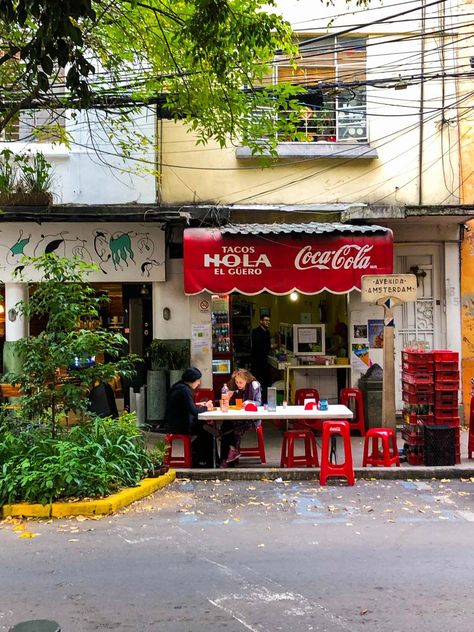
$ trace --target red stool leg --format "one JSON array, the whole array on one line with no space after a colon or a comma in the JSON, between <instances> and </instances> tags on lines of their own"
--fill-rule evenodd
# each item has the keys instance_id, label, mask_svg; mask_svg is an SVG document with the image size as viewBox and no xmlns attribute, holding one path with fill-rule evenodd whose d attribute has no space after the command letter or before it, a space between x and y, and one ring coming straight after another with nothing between
<instances>
[{"instance_id":1,"label":"red stool leg","mask_svg":"<svg viewBox=\"0 0 474 632\"><path fill-rule=\"evenodd\" d=\"M286 431L283 435L281 451L280 467L287 467L288 465L287 455L288 453L288 442L287 435Z\"/></svg>"},{"instance_id":2,"label":"red stool leg","mask_svg":"<svg viewBox=\"0 0 474 632\"><path fill-rule=\"evenodd\" d=\"M189 437L187 441L183 439L184 447L184 467L188 468L192 468L192 456L191 441L191 437Z\"/></svg>"},{"instance_id":3,"label":"red stool leg","mask_svg":"<svg viewBox=\"0 0 474 632\"><path fill-rule=\"evenodd\" d=\"M394 462L398 468L399 466L400 468L400 463L398 449L397 443L396 434L393 430L391 434L392 444L392 451L393 453L392 458L392 462Z\"/></svg>"},{"instance_id":4,"label":"red stool leg","mask_svg":"<svg viewBox=\"0 0 474 632\"><path fill-rule=\"evenodd\" d=\"M387 433L386 433L381 437L382 443L382 445L383 463L385 467L390 467L391 463L390 451L389 444L389 440L388 442L389 437Z\"/></svg>"},{"instance_id":5,"label":"red stool leg","mask_svg":"<svg viewBox=\"0 0 474 632\"><path fill-rule=\"evenodd\" d=\"M288 440L288 449L287 462L287 466L290 468L294 467L294 449L295 435L294 433L290 433Z\"/></svg>"},{"instance_id":6,"label":"red stool leg","mask_svg":"<svg viewBox=\"0 0 474 632\"><path fill-rule=\"evenodd\" d=\"M266 459L265 446L263 432L263 426L261 423L256 429L257 435L257 439L258 447L261 463L264 464L266 463Z\"/></svg>"}]
</instances>

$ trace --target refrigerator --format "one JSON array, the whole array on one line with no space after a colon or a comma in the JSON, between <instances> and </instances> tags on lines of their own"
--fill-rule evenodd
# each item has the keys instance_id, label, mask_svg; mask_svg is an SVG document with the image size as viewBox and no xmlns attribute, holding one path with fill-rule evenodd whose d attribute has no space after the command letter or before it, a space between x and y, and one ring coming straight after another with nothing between
<instances>
[{"instance_id":1,"label":"refrigerator","mask_svg":"<svg viewBox=\"0 0 474 632\"><path fill-rule=\"evenodd\" d=\"M229 295L213 295L211 301L212 343L212 363L213 387L216 399L219 399L223 384L229 382L232 371L232 360L233 354L231 346L230 300Z\"/></svg>"}]
</instances>

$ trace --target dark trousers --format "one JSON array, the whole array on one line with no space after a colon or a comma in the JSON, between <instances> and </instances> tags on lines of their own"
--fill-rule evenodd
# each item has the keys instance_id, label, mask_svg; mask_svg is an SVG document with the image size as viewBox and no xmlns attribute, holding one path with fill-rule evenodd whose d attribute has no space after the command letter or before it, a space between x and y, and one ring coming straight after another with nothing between
<instances>
[{"instance_id":1,"label":"dark trousers","mask_svg":"<svg viewBox=\"0 0 474 632\"><path fill-rule=\"evenodd\" d=\"M193 467L213 467L214 463L214 450L216 449L214 436L206 431L201 422L195 422L192 426L192 430L191 434L196 435L195 439L192 442L192 449ZM216 461L218 461L217 451L216 453Z\"/></svg>"}]
</instances>

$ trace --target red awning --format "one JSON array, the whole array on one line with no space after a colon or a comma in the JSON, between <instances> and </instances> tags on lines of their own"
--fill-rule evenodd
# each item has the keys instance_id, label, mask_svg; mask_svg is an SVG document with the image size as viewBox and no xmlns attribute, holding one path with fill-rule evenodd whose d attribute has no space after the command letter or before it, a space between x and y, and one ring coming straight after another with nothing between
<instances>
[{"instance_id":1,"label":"red awning","mask_svg":"<svg viewBox=\"0 0 474 632\"><path fill-rule=\"evenodd\" d=\"M316 294L325 290L337 294L346 293L361 287L361 276L368 274L391 274L393 270L393 236L389 229L376 226L354 226L342 224L311 224L303 225L235 225L231 228L192 228L184 230L184 288L186 293L191 295L206 291L217 294L224 294L236 291L250 296L266 291L276 295L285 295L295 290L304 294ZM257 226L263 229L248 229ZM315 226L324 227L319 230Z\"/></svg>"}]
</instances>

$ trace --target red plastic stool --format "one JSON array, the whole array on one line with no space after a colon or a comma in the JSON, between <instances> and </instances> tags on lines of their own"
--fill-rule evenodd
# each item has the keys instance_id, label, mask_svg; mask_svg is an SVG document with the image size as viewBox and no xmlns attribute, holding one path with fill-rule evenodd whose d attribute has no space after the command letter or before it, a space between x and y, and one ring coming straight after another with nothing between
<instances>
[{"instance_id":1,"label":"red plastic stool","mask_svg":"<svg viewBox=\"0 0 474 632\"><path fill-rule=\"evenodd\" d=\"M299 466L312 467L319 467L319 463L316 442L313 432L310 430L290 430L284 432L283 436L280 467L295 467ZM303 439L305 448L304 455L295 455L295 441L298 439Z\"/></svg>"},{"instance_id":2,"label":"red plastic stool","mask_svg":"<svg viewBox=\"0 0 474 632\"><path fill-rule=\"evenodd\" d=\"M332 421L324 421L322 425L322 451L321 460L320 485L326 485L328 477L346 477L348 485L352 486L355 482L353 467L350 434L350 427L347 421L336 420ZM333 449L332 445L332 441L337 435L341 435L343 439L345 461L341 464L331 464L330 455Z\"/></svg>"},{"instance_id":3,"label":"red plastic stool","mask_svg":"<svg viewBox=\"0 0 474 632\"><path fill-rule=\"evenodd\" d=\"M343 388L340 392L339 403L348 407L354 410L355 414L353 419L349 421L351 431L356 430L363 436L365 435L365 422L362 389L357 388Z\"/></svg>"},{"instance_id":4,"label":"red plastic stool","mask_svg":"<svg viewBox=\"0 0 474 632\"><path fill-rule=\"evenodd\" d=\"M247 447L240 447L239 451L242 458L243 457L256 457L260 458L261 463L264 464L266 463L266 459L264 439L263 432L263 427L261 424L255 428L257 439L257 446Z\"/></svg>"},{"instance_id":5,"label":"red plastic stool","mask_svg":"<svg viewBox=\"0 0 474 632\"><path fill-rule=\"evenodd\" d=\"M393 464L400 468L399 456L395 431L390 428L372 428L367 431L364 444L364 450L362 467L366 467L368 465L389 467ZM371 452L369 456L369 445L371 445Z\"/></svg>"},{"instance_id":6,"label":"red plastic stool","mask_svg":"<svg viewBox=\"0 0 474 632\"><path fill-rule=\"evenodd\" d=\"M468 458L472 460L472 453L474 450L474 396L472 396L470 403L470 415L469 424L468 447Z\"/></svg>"},{"instance_id":7,"label":"red plastic stool","mask_svg":"<svg viewBox=\"0 0 474 632\"><path fill-rule=\"evenodd\" d=\"M187 468L192 468L191 435L175 434L168 433L170 434L166 434L165 441L166 450L164 462L167 467L174 467L178 468L182 467ZM174 441L182 441L184 454L183 456L172 456L172 446Z\"/></svg>"}]
</instances>

